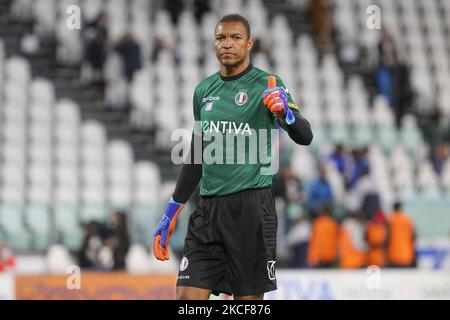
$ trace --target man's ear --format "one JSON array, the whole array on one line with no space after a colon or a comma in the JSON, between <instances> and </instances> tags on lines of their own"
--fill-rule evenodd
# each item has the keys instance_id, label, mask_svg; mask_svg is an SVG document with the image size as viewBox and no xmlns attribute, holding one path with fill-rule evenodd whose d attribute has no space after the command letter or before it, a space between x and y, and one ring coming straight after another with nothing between
<instances>
[{"instance_id":1,"label":"man's ear","mask_svg":"<svg viewBox=\"0 0 450 320\"><path fill-rule=\"evenodd\" d=\"M254 38L255 37L251 36L248 41L248 51L251 51L252 47L253 49L254 42Z\"/></svg>"}]
</instances>

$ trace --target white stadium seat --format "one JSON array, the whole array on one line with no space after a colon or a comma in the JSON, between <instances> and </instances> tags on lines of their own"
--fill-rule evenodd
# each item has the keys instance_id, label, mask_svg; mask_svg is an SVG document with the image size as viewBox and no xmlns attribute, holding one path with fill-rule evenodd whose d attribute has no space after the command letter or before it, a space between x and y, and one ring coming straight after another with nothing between
<instances>
[{"instance_id":1,"label":"white stadium seat","mask_svg":"<svg viewBox=\"0 0 450 320\"><path fill-rule=\"evenodd\" d=\"M107 148L108 157L108 161L111 166L119 165L125 165L130 166L133 161L133 152L130 146L127 142L119 140L115 140L110 142Z\"/></svg>"},{"instance_id":2,"label":"white stadium seat","mask_svg":"<svg viewBox=\"0 0 450 320\"><path fill-rule=\"evenodd\" d=\"M16 56L14 56L6 60L5 67L5 73L6 79L10 82L21 86L25 88L28 84L30 77L30 67L27 61L23 58Z\"/></svg>"},{"instance_id":3,"label":"white stadium seat","mask_svg":"<svg viewBox=\"0 0 450 320\"><path fill-rule=\"evenodd\" d=\"M41 78L35 78L30 84L29 91L30 89L30 98L32 103L38 104L49 105L53 104L55 97L54 89L53 85L49 80Z\"/></svg>"},{"instance_id":4,"label":"white stadium seat","mask_svg":"<svg viewBox=\"0 0 450 320\"><path fill-rule=\"evenodd\" d=\"M87 120L82 124L81 131L81 137L84 144L86 144L97 147L100 147L104 145L106 141L106 133L104 127L98 121L94 120Z\"/></svg>"},{"instance_id":5,"label":"white stadium seat","mask_svg":"<svg viewBox=\"0 0 450 320\"><path fill-rule=\"evenodd\" d=\"M69 125L73 126L78 124L80 120L80 115L78 105L74 101L67 99L60 99L55 106L54 111L55 109L55 117L59 124L64 125Z\"/></svg>"},{"instance_id":6,"label":"white stadium seat","mask_svg":"<svg viewBox=\"0 0 450 320\"><path fill-rule=\"evenodd\" d=\"M20 83L18 83L13 80L9 80L5 85L3 89L5 102L5 105L10 104L15 106L18 108L24 108L27 102L28 97L27 90L27 86Z\"/></svg>"}]
</instances>

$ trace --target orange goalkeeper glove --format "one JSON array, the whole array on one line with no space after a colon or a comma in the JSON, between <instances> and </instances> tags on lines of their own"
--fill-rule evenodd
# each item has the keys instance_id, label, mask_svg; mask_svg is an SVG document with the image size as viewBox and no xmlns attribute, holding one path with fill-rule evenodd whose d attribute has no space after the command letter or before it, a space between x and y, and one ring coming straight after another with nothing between
<instances>
[{"instance_id":1,"label":"orange goalkeeper glove","mask_svg":"<svg viewBox=\"0 0 450 320\"><path fill-rule=\"evenodd\" d=\"M175 229L177 217L184 208L184 204L178 203L174 201L172 197L171 197L163 215L156 230L153 235L154 236L153 247L153 251L154 255L157 259L162 261L170 259L169 254L169 246L170 238L173 233Z\"/></svg>"},{"instance_id":2,"label":"orange goalkeeper glove","mask_svg":"<svg viewBox=\"0 0 450 320\"><path fill-rule=\"evenodd\" d=\"M263 92L262 96L264 105L273 113L275 113L279 118L283 120L289 125L295 122L295 117L292 111L288 105L288 96L287 92L284 88L276 86L276 77L272 75L268 77L268 88Z\"/></svg>"}]
</instances>

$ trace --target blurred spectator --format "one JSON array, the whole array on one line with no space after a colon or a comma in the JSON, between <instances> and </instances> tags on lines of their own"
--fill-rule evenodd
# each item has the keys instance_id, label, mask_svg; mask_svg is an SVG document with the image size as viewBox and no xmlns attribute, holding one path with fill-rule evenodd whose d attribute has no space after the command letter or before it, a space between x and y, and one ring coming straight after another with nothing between
<instances>
[{"instance_id":1,"label":"blurred spectator","mask_svg":"<svg viewBox=\"0 0 450 320\"><path fill-rule=\"evenodd\" d=\"M412 267L416 265L415 246L415 235L413 223L410 217L402 211L402 206L400 202L396 202L393 208L393 212L389 218L388 237L388 259L390 267Z\"/></svg>"},{"instance_id":2,"label":"blurred spectator","mask_svg":"<svg viewBox=\"0 0 450 320\"><path fill-rule=\"evenodd\" d=\"M346 171L347 170L349 165L349 161L348 156L345 150L344 145L338 143L335 147L334 152L329 155L327 160L328 160L333 163L337 170L340 174L345 175Z\"/></svg>"},{"instance_id":3,"label":"blurred spectator","mask_svg":"<svg viewBox=\"0 0 450 320\"><path fill-rule=\"evenodd\" d=\"M106 57L106 47L108 40L108 16L103 10L91 21L87 21L83 29L84 33L83 35L84 39L84 62L81 67L81 78L89 84L93 81L96 86L97 92L102 95L104 90L103 73L103 67Z\"/></svg>"},{"instance_id":4,"label":"blurred spectator","mask_svg":"<svg viewBox=\"0 0 450 320\"><path fill-rule=\"evenodd\" d=\"M397 128L400 128L401 126L402 119L406 111L408 106L410 106L412 102L413 92L410 80L410 72L408 66L404 63L399 60L395 50L393 53L393 62L391 66L390 71L392 75L392 81L391 94L392 98L391 105L393 109L395 115Z\"/></svg>"},{"instance_id":5,"label":"blurred spectator","mask_svg":"<svg viewBox=\"0 0 450 320\"><path fill-rule=\"evenodd\" d=\"M364 171L369 171L368 150L367 147L360 150L356 149L352 151L352 162L349 169L349 176L347 180L347 189L349 190L353 188L358 180L362 175Z\"/></svg>"},{"instance_id":6,"label":"blurred spectator","mask_svg":"<svg viewBox=\"0 0 450 320\"><path fill-rule=\"evenodd\" d=\"M334 50L333 43L333 26L334 22L333 21L332 4L330 0L311 0L309 4L311 13L312 25L318 46L322 53L329 53Z\"/></svg>"},{"instance_id":7,"label":"blurred spectator","mask_svg":"<svg viewBox=\"0 0 450 320\"><path fill-rule=\"evenodd\" d=\"M291 165L288 163L280 170L273 177L273 182L272 186L274 197L278 197L281 198L288 204L292 202L297 202L303 201L302 184L301 180L297 177L293 173Z\"/></svg>"},{"instance_id":8,"label":"blurred spectator","mask_svg":"<svg viewBox=\"0 0 450 320\"><path fill-rule=\"evenodd\" d=\"M284 219L284 225L287 231L291 226L294 220L298 219L298 213L302 211L301 203L305 202L304 201L303 188L301 180L295 176L289 163L282 170L281 175L277 174L273 186L274 197L283 199L283 205L284 210L282 210Z\"/></svg>"},{"instance_id":9,"label":"blurred spectator","mask_svg":"<svg viewBox=\"0 0 450 320\"><path fill-rule=\"evenodd\" d=\"M449 145L447 144L442 143L432 148L430 153L429 158L437 175L441 175L443 171L446 162L449 156Z\"/></svg>"},{"instance_id":10,"label":"blurred spectator","mask_svg":"<svg viewBox=\"0 0 450 320\"><path fill-rule=\"evenodd\" d=\"M377 87L378 93L379 93L385 97L388 103L392 106L392 94L391 90L392 86L392 76L389 67L391 66L387 65L380 65L376 71L376 77Z\"/></svg>"},{"instance_id":11,"label":"blurred spectator","mask_svg":"<svg viewBox=\"0 0 450 320\"><path fill-rule=\"evenodd\" d=\"M366 232L367 242L369 247L367 257L367 266L374 265L380 267L384 267L386 264L386 250L387 230L386 219L382 211L377 211L372 220L368 221L366 225Z\"/></svg>"},{"instance_id":12,"label":"blurred spectator","mask_svg":"<svg viewBox=\"0 0 450 320\"><path fill-rule=\"evenodd\" d=\"M114 251L115 242L113 238L109 238L104 241L104 242L101 248L99 249L97 259L99 267L104 270L112 270L114 266L114 255L113 251Z\"/></svg>"},{"instance_id":13,"label":"blurred spectator","mask_svg":"<svg viewBox=\"0 0 450 320\"><path fill-rule=\"evenodd\" d=\"M361 268L366 266L366 262L367 246L365 240L365 228L361 218L361 215L353 212L342 224L339 237L339 252L340 268Z\"/></svg>"},{"instance_id":14,"label":"blurred spectator","mask_svg":"<svg viewBox=\"0 0 450 320\"><path fill-rule=\"evenodd\" d=\"M125 270L125 260L130 244L130 240L127 228L126 214L122 212L114 212L112 216L112 229L106 224L94 221L84 224L84 237L82 246L78 254L79 263L81 268L89 268L97 270Z\"/></svg>"},{"instance_id":15,"label":"blurred spectator","mask_svg":"<svg viewBox=\"0 0 450 320\"><path fill-rule=\"evenodd\" d=\"M329 211L322 209L319 213L318 217L314 219L312 227L312 233L308 250L308 265L315 267L332 267L336 261L338 256L338 246L339 227L337 222L331 216Z\"/></svg>"},{"instance_id":16,"label":"blurred spectator","mask_svg":"<svg viewBox=\"0 0 450 320\"><path fill-rule=\"evenodd\" d=\"M386 28L381 28L378 44L378 57L379 55L378 67L376 73L377 84L378 92L384 96L392 107L393 101L392 92L393 82L391 68L394 63L395 44L391 35Z\"/></svg>"},{"instance_id":17,"label":"blurred spectator","mask_svg":"<svg viewBox=\"0 0 450 320\"><path fill-rule=\"evenodd\" d=\"M378 44L379 62L376 74L378 92L384 96L385 96L390 106L392 107L395 114L397 127L400 128L402 119L407 107L411 104L413 94L410 79L410 74L409 69L406 64L402 63L398 58L398 53L391 35L384 27L380 33L380 38Z\"/></svg>"},{"instance_id":18,"label":"blurred spectator","mask_svg":"<svg viewBox=\"0 0 450 320\"><path fill-rule=\"evenodd\" d=\"M84 236L82 246L78 253L78 260L80 268L86 268L95 269L99 267L98 254L102 246L102 239L100 235L99 224L93 221L83 224Z\"/></svg>"},{"instance_id":19,"label":"blurred spectator","mask_svg":"<svg viewBox=\"0 0 450 320\"><path fill-rule=\"evenodd\" d=\"M125 260L130 244L130 239L127 228L126 214L123 212L114 212L113 215L113 228L112 233L108 240L107 246L111 248L113 253L113 270L125 270Z\"/></svg>"},{"instance_id":20,"label":"blurred spectator","mask_svg":"<svg viewBox=\"0 0 450 320\"><path fill-rule=\"evenodd\" d=\"M168 42L164 40L164 39L157 36L156 35L153 44L152 59L152 63L157 63L159 55L163 50L167 50L173 54L174 58L174 62L176 65L179 61L179 58L177 54L176 47L172 45Z\"/></svg>"},{"instance_id":21,"label":"blurred spectator","mask_svg":"<svg viewBox=\"0 0 450 320\"><path fill-rule=\"evenodd\" d=\"M85 56L91 70L89 76L87 76L88 80L92 81L98 85L99 91L103 91L103 69L106 58L106 37L103 32L97 31L92 39L88 39L86 45L85 52Z\"/></svg>"},{"instance_id":22,"label":"blurred spectator","mask_svg":"<svg viewBox=\"0 0 450 320\"><path fill-rule=\"evenodd\" d=\"M368 168L363 168L359 179L356 183L354 187L349 192L348 197L349 201L347 204L348 208L352 211L360 211L362 214L364 219L371 220L374 215L377 211L381 210L381 202L379 193L373 180L371 176Z\"/></svg>"},{"instance_id":23,"label":"blurred spectator","mask_svg":"<svg viewBox=\"0 0 450 320\"><path fill-rule=\"evenodd\" d=\"M10 247L7 243L0 243L0 272L6 271L10 271L14 269L16 265L16 259Z\"/></svg>"},{"instance_id":24,"label":"blurred spectator","mask_svg":"<svg viewBox=\"0 0 450 320\"><path fill-rule=\"evenodd\" d=\"M286 165L283 171L283 176L285 196L284 197L286 200L288 204L294 202L299 202L303 200L302 188L302 184L300 179L294 175L294 174L290 165Z\"/></svg>"},{"instance_id":25,"label":"blurred spectator","mask_svg":"<svg viewBox=\"0 0 450 320\"><path fill-rule=\"evenodd\" d=\"M120 54L124 64L124 74L127 80L131 81L133 77L135 71L140 69L142 67L141 56L141 49L139 44L134 38L132 32L127 32L121 39L115 48Z\"/></svg>"},{"instance_id":26,"label":"blurred spectator","mask_svg":"<svg viewBox=\"0 0 450 320\"><path fill-rule=\"evenodd\" d=\"M381 29L379 34L378 47L379 65L381 66L385 65L389 65L391 61L393 53L396 51L396 47L392 36L389 32L385 26L384 25Z\"/></svg>"},{"instance_id":27,"label":"blurred spectator","mask_svg":"<svg viewBox=\"0 0 450 320\"><path fill-rule=\"evenodd\" d=\"M109 21L108 16L105 11L100 11L93 21L89 21L87 22L85 27L84 28L86 35L84 35L88 38L90 38L94 37L94 35L101 32L106 39L108 36L108 27Z\"/></svg>"},{"instance_id":28,"label":"blurred spectator","mask_svg":"<svg viewBox=\"0 0 450 320\"><path fill-rule=\"evenodd\" d=\"M311 213L312 217L316 216L317 211L321 210L323 208L331 205L333 200L333 194L331 186L327 178L327 174L325 166L321 166L319 172L319 177L308 185L306 189L306 207Z\"/></svg>"},{"instance_id":29,"label":"blurred spectator","mask_svg":"<svg viewBox=\"0 0 450 320\"><path fill-rule=\"evenodd\" d=\"M303 214L296 220L287 235L286 243L290 250L291 254L288 263L288 268L304 268L308 267L308 251L309 241L311 233L311 224L307 216Z\"/></svg>"}]
</instances>

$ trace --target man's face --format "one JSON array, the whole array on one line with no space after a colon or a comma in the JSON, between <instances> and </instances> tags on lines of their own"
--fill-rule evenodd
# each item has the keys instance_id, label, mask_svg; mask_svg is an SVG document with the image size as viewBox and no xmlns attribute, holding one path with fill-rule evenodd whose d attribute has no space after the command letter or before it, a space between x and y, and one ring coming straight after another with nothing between
<instances>
[{"instance_id":1,"label":"man's face","mask_svg":"<svg viewBox=\"0 0 450 320\"><path fill-rule=\"evenodd\" d=\"M227 67L232 67L240 64L245 60L253 45L254 41L252 37L248 38L246 32L245 26L239 22L221 22L216 26L214 44L217 58L221 64Z\"/></svg>"}]
</instances>

